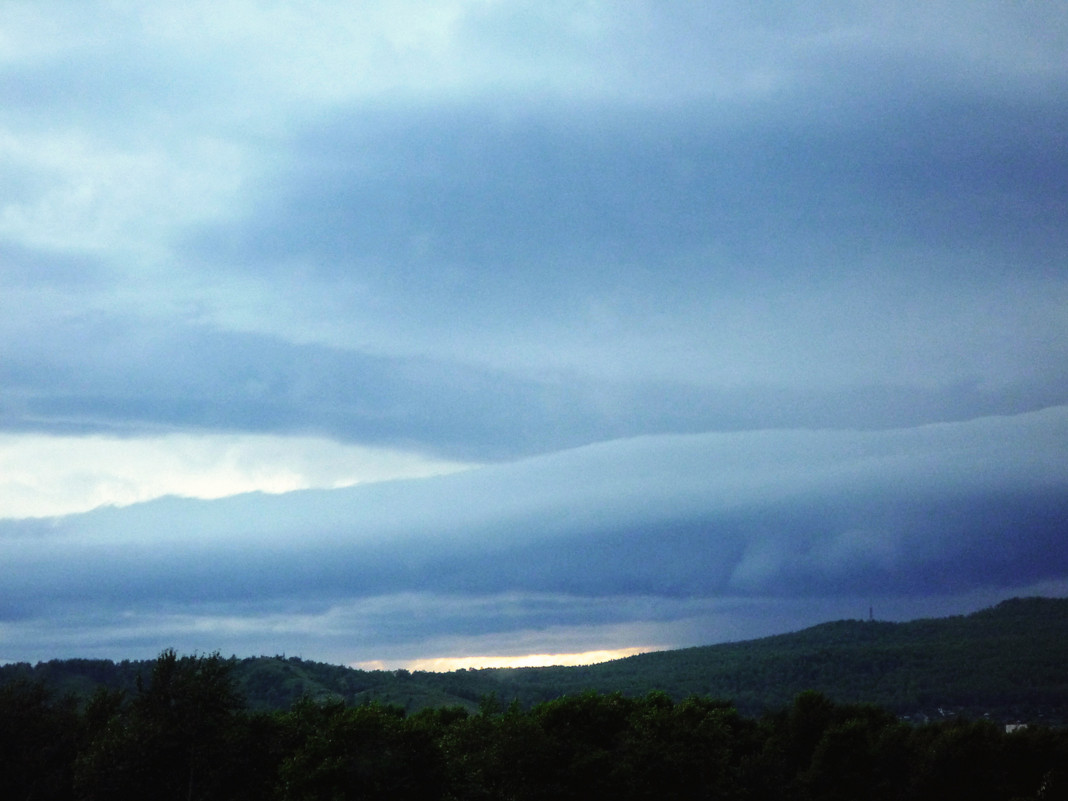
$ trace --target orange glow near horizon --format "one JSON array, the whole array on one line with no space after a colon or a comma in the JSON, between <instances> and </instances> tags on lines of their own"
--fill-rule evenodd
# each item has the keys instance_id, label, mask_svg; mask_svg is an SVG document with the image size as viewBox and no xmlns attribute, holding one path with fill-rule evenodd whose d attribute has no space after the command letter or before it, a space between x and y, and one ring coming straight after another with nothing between
<instances>
[{"instance_id":1,"label":"orange glow near horizon","mask_svg":"<svg viewBox=\"0 0 1068 801\"><path fill-rule=\"evenodd\" d=\"M378 670L402 668L413 671L449 672L461 669L536 667L555 666L571 666L595 664L660 649L657 645L616 649L611 649L572 653L546 653L511 656L482 656L446 657L391 661L375 660L353 663L352 667L367 670Z\"/></svg>"}]
</instances>

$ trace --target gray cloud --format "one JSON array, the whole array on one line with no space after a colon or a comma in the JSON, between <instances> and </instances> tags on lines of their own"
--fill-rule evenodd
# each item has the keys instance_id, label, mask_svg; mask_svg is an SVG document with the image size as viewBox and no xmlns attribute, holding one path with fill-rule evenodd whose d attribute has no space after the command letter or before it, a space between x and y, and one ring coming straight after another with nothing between
<instances>
[{"instance_id":1,"label":"gray cloud","mask_svg":"<svg viewBox=\"0 0 1068 801\"><path fill-rule=\"evenodd\" d=\"M698 266L684 256L717 254L737 272L716 276L726 285L752 286L798 274L807 278L839 274L868 251L889 246L981 250L991 257L1025 256L1029 269L1051 270L1066 243L1058 222L1065 212L1063 151L1068 108L1062 104L950 95L931 98L896 98L883 107L853 106L825 119L820 108L728 120L713 102L668 109L602 107L560 109L510 103L403 109L360 106L298 139L283 173L270 175L264 203L246 231L207 233L197 247L221 264L290 264L295 257L308 258L317 270L405 289L409 295L430 288L468 294L476 286L489 300L552 288L540 301L557 300L654 265L664 276L695 283L703 271L722 272L715 263ZM982 278L986 264L974 264L968 277ZM516 269L545 279L524 282ZM805 241L805 258L797 259L797 241Z\"/></svg>"},{"instance_id":2,"label":"gray cloud","mask_svg":"<svg viewBox=\"0 0 1068 801\"><path fill-rule=\"evenodd\" d=\"M145 326L78 317L34 332L34 339L1 347L0 423L13 430L135 433L183 428L326 434L344 440L389 445L412 445L424 451L462 458L499 459L648 433L687 433L772 428L886 428L1037 409L1060 402L1068 382L1068 372L1054 370L1000 387L961 382L942 388L891 384L812 389L785 384L728 389L670 380L600 379L579 375L542 377L424 357L380 356L315 345L296 345L261 335L223 332L203 327Z\"/></svg>"},{"instance_id":3,"label":"gray cloud","mask_svg":"<svg viewBox=\"0 0 1068 801\"><path fill-rule=\"evenodd\" d=\"M341 295L344 310L365 323L358 337L373 352L421 353L520 369L662 377L684 384L731 385L772 404L777 383L797 406L833 381L862 396L873 386L900 386L906 394L937 382L943 400L1015 373L1013 382L1044 383L1064 360L1063 317L1049 300L1066 292L1063 274L1065 198L1065 108L1016 100L939 97L894 107L850 109L830 122L809 114L725 122L712 103L676 109L556 109L467 105L404 110L361 107L299 140L286 171L269 176L264 203L245 224L202 232L188 243L192 253L222 270L263 271L285 283L298 276L324 290L310 291L303 303ZM966 418L978 409L941 412ZM844 421L849 404L835 405Z\"/></svg>"}]
</instances>

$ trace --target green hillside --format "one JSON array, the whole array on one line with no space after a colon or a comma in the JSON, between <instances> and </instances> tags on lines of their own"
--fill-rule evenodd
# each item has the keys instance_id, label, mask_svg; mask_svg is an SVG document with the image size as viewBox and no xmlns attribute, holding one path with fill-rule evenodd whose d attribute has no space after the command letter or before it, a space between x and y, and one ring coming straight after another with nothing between
<instances>
[{"instance_id":1,"label":"green hillside","mask_svg":"<svg viewBox=\"0 0 1068 801\"><path fill-rule=\"evenodd\" d=\"M1068 723L1068 599L1029 598L1010 600L972 615L898 623L855 621L830 622L795 633L742 642L650 653L585 667L464 670L447 673L360 670L286 657L259 657L233 661L236 684L251 709L286 709L302 697L359 704L375 701L401 706L410 712L429 707L460 706L473 710L484 704L519 702L523 707L592 689L638 697L658 689L677 699L698 695L729 700L745 715L785 707L801 692L814 689L841 703L873 703L900 715L920 719L959 715L1057 723ZM112 662L100 660L65 660L0 666L0 684L19 677L39 680L57 691L87 697L96 686L133 691L139 675L146 675L153 662Z\"/></svg>"}]
</instances>

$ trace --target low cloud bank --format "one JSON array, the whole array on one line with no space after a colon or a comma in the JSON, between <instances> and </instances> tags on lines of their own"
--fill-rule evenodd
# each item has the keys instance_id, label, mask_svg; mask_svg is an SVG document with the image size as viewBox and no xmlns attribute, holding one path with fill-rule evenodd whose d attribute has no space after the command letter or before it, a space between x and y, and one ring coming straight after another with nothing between
<instances>
[{"instance_id":1,"label":"low cloud bank","mask_svg":"<svg viewBox=\"0 0 1068 801\"><path fill-rule=\"evenodd\" d=\"M364 646L570 627L645 624L654 643L657 621L669 628L688 616L687 605L727 599L771 599L786 606L828 599L946 597L1068 579L1068 476L1063 469L1063 446L1068 440L1068 407L1029 414L880 432L783 431L655 437L618 441L446 476L275 496L253 494L213 501L173 499L46 520L0 521L0 559L7 567L0 588L0 626L62 633L64 625L92 618L98 631L161 614L185 621L188 634L203 625L201 649L222 648L275 619L280 631L295 629L293 616L310 615L324 640L348 632ZM342 615L331 622L329 612L384 598L407 598L360 622ZM146 627L136 640L162 648L167 640ZM44 658L45 639L22 646ZM595 643L567 651L621 646Z\"/></svg>"}]
</instances>

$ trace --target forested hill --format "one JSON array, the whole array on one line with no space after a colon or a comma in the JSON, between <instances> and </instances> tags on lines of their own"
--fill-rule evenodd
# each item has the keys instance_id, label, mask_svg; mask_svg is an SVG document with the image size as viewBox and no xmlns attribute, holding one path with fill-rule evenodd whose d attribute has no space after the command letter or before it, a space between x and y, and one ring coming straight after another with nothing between
<instances>
[{"instance_id":1,"label":"forested hill","mask_svg":"<svg viewBox=\"0 0 1068 801\"><path fill-rule=\"evenodd\" d=\"M803 690L818 690L842 702L875 703L902 715L967 713L973 715L988 713L1001 719L1051 717L1068 722L1068 599L1031 598L1010 600L972 615L898 623L848 620L822 624L800 632L744 642L645 654L560 674L559 683L584 675L601 685L635 692L654 684L677 696L695 693L734 700L740 709L752 712L783 706Z\"/></svg>"},{"instance_id":2,"label":"forested hill","mask_svg":"<svg viewBox=\"0 0 1068 801\"><path fill-rule=\"evenodd\" d=\"M236 683L251 709L284 709L303 696L359 703L374 700L400 705L411 711L427 707L461 705L471 709L488 702L531 704L590 689L639 696L658 689L676 698L699 695L730 700L747 715L786 706L800 691L816 690L841 703L874 703L902 716L988 715L997 720L1068 722L1068 599L1031 598L1010 600L972 615L901 623L850 621L829 622L795 633L749 641L651 653L585 667L464 670L448 673L360 670L277 656L233 660ZM11 664L0 667L0 685L20 677L41 681L54 690L88 696L97 686L134 690L138 675L147 675L154 663L93 660L64 660L36 664Z\"/></svg>"}]
</instances>

